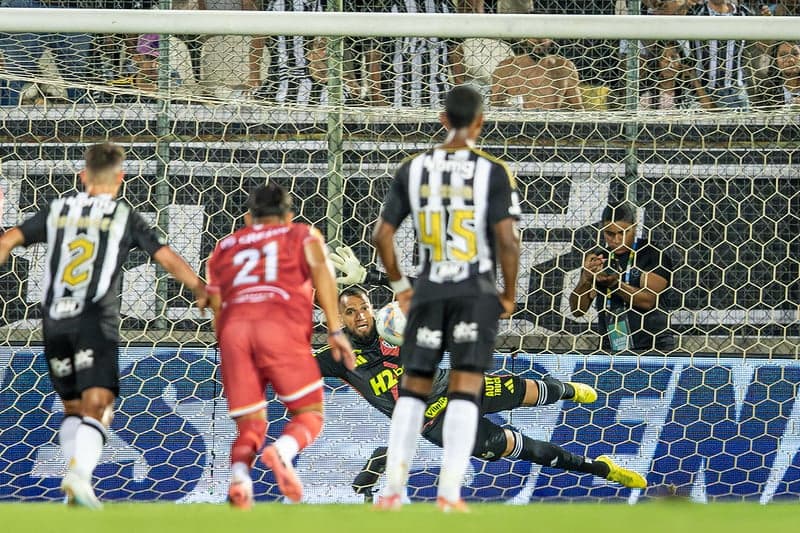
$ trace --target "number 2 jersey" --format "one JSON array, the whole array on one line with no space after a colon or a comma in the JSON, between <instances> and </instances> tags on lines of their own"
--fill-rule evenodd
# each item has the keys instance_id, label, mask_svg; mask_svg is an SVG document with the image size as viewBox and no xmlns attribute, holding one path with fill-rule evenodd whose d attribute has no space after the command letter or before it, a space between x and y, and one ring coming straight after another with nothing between
<instances>
[{"instance_id":1,"label":"number 2 jersey","mask_svg":"<svg viewBox=\"0 0 800 533\"><path fill-rule=\"evenodd\" d=\"M119 323L121 271L131 249L138 247L152 257L165 243L137 212L122 201L107 195L90 196L86 192L53 200L44 208L19 226L27 246L37 243L47 243L42 292L42 308L46 319L63 320L91 314L98 317L108 335L117 336Z\"/></svg>"},{"instance_id":2,"label":"number 2 jersey","mask_svg":"<svg viewBox=\"0 0 800 533\"><path fill-rule=\"evenodd\" d=\"M380 217L397 228L408 215L412 217L418 244L419 269L414 298L418 302L481 294L496 294L494 225L507 217L518 218L521 212L512 174L504 163L478 150L468 148L452 149L435 148L408 159L398 168Z\"/></svg>"},{"instance_id":3,"label":"number 2 jersey","mask_svg":"<svg viewBox=\"0 0 800 533\"><path fill-rule=\"evenodd\" d=\"M258 224L246 227L219 241L208 262L208 291L220 293L222 304L220 323L235 317L248 318L262 316L266 312L279 314L291 331L310 338L312 329L313 290L310 272L305 255L305 245L312 239L323 240L318 231L308 225L299 223L267 225ZM265 311L265 306L272 308Z\"/></svg>"}]
</instances>

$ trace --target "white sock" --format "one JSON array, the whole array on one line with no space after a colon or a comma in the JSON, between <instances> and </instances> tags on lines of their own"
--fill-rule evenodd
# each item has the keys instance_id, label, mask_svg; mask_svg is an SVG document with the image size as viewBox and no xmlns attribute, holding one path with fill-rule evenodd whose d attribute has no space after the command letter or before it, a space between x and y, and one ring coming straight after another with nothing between
<instances>
[{"instance_id":1,"label":"white sock","mask_svg":"<svg viewBox=\"0 0 800 533\"><path fill-rule=\"evenodd\" d=\"M289 435L282 435L277 439L273 445L281 458L285 465L291 465L292 461L299 451L299 445L295 438Z\"/></svg>"},{"instance_id":2,"label":"white sock","mask_svg":"<svg viewBox=\"0 0 800 533\"><path fill-rule=\"evenodd\" d=\"M464 478L475 443L479 417L478 406L473 402L461 399L452 399L448 402L443 423L443 459L438 488L438 495L452 502L457 501L461 496L461 488Z\"/></svg>"},{"instance_id":3,"label":"white sock","mask_svg":"<svg viewBox=\"0 0 800 533\"><path fill-rule=\"evenodd\" d=\"M410 463L416 453L417 441L421 431L425 409L425 403L418 398L407 396L401 396L397 402L392 416L388 446L386 471L387 477L387 495L401 495L405 493Z\"/></svg>"},{"instance_id":4,"label":"white sock","mask_svg":"<svg viewBox=\"0 0 800 533\"><path fill-rule=\"evenodd\" d=\"M92 474L99 461L106 438L105 427L97 420L90 417L83 417L82 422L76 431L75 440L74 460L71 468L79 475L85 479L91 481Z\"/></svg>"},{"instance_id":5,"label":"white sock","mask_svg":"<svg viewBox=\"0 0 800 533\"><path fill-rule=\"evenodd\" d=\"M74 455L75 449L75 441L77 429L81 425L82 421L81 417L76 415L65 415L58 432L58 439L68 468Z\"/></svg>"},{"instance_id":6,"label":"white sock","mask_svg":"<svg viewBox=\"0 0 800 533\"><path fill-rule=\"evenodd\" d=\"M231 468L232 474L232 483L247 483L252 484L252 479L250 475L250 469L248 465L242 462L238 462L233 464Z\"/></svg>"}]
</instances>

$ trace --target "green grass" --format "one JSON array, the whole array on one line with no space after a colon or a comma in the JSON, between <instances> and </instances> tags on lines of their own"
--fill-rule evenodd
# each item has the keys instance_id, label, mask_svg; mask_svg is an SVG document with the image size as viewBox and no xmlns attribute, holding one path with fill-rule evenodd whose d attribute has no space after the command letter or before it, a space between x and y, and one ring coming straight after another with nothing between
<instances>
[{"instance_id":1,"label":"green grass","mask_svg":"<svg viewBox=\"0 0 800 533\"><path fill-rule=\"evenodd\" d=\"M397 512L378 512L363 505L305 505L259 504L250 512L234 511L223 505L129 504L109 504L100 512L69 508L56 504L0 504L0 531L7 533L191 533L214 532L247 533L261 532L270 533L400 533L596 533L613 532L672 533L751 532L796 531L800 509L797 504L776 504L761 506L757 504L727 503L704 505L667 501L629 506L622 504L533 504L525 506L473 505L469 515L443 515L431 504L412 504Z\"/></svg>"}]
</instances>

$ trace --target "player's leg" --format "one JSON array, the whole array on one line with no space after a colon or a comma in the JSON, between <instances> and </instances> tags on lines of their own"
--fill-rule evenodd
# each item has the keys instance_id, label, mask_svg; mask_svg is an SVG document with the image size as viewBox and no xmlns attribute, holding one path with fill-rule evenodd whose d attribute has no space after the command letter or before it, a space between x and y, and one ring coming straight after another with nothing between
<instances>
[{"instance_id":1,"label":"player's leg","mask_svg":"<svg viewBox=\"0 0 800 533\"><path fill-rule=\"evenodd\" d=\"M451 368L447 408L442 426L443 458L438 489L438 504L444 510L466 510L460 494L463 480L475 442L480 412L481 397L484 385L484 373L491 366L493 349L501 307L496 294L471 298L461 298L449 300L446 309L447 324L445 342L451 354Z\"/></svg>"},{"instance_id":2,"label":"player's leg","mask_svg":"<svg viewBox=\"0 0 800 533\"><path fill-rule=\"evenodd\" d=\"M431 393L434 373L442 356L442 336L444 321L444 302L431 302L411 305L405 330L405 340L399 354L405 370L400 385L399 396L392 415L387 454L387 485L385 493L377 501L378 508L389 509L399 508L406 490L410 464L415 454L417 442L422 428L427 396Z\"/></svg>"},{"instance_id":3,"label":"player's leg","mask_svg":"<svg viewBox=\"0 0 800 533\"><path fill-rule=\"evenodd\" d=\"M482 425L486 427L482 432L485 436L482 444L479 438L476 456L483 456L490 455L494 458L499 458L498 452L502 453L502 457L525 460L539 465L571 471L591 474L606 479L617 482L629 488L646 488L646 480L640 474L617 465L606 456L602 456L595 460L582 456L574 454L555 444L530 438L515 430L507 428L502 428L483 418Z\"/></svg>"},{"instance_id":4,"label":"player's leg","mask_svg":"<svg viewBox=\"0 0 800 533\"><path fill-rule=\"evenodd\" d=\"M280 490L290 501L299 502L302 498L303 488L300 480L294 470L292 462L298 454L315 440L322 430L323 422L323 383L319 367L311 354L309 339L303 337L302 333L293 334L290 330L271 337L269 341L265 338L260 341L259 354L266 354L259 365L268 377L279 400L283 402L290 414L290 419L279 438L262 452L262 461L273 471Z\"/></svg>"},{"instance_id":5,"label":"player's leg","mask_svg":"<svg viewBox=\"0 0 800 533\"><path fill-rule=\"evenodd\" d=\"M74 350L74 336L51 328L48 320L43 320L44 351L47 360L50 380L64 407L64 412L58 433L58 437L65 463L68 468L74 456L76 434L82 420L80 392L77 388L72 355ZM67 498L67 503L72 503L70 498Z\"/></svg>"},{"instance_id":6,"label":"player's leg","mask_svg":"<svg viewBox=\"0 0 800 533\"><path fill-rule=\"evenodd\" d=\"M257 454L263 443L267 429L265 392L265 383L256 365L250 339L252 328L249 321L234 320L221 323L218 330L223 386L229 409L229 416L236 422L237 436L231 447L231 467L232 475L229 490L229 500L232 506L242 509L251 508L253 501L253 493L251 473Z\"/></svg>"},{"instance_id":7,"label":"player's leg","mask_svg":"<svg viewBox=\"0 0 800 533\"><path fill-rule=\"evenodd\" d=\"M598 398L595 389L583 383L563 382L549 376L538 379L526 379L518 376L489 374L485 376L481 409L481 413L494 413L517 408L521 406L543 406L552 404L562 400L567 400L579 403L592 403Z\"/></svg>"},{"instance_id":8,"label":"player's leg","mask_svg":"<svg viewBox=\"0 0 800 533\"><path fill-rule=\"evenodd\" d=\"M101 504L97 499L92 488L92 476L102 454L103 448L107 440L107 430L113 417L113 405L119 389L118 348L117 339L109 335L104 331L99 317L83 317L77 325L77 338L74 349L73 361L77 389L80 391L82 420L75 434L75 451L69 470L62 484L62 488L73 496L76 502L90 508L100 508Z\"/></svg>"}]
</instances>

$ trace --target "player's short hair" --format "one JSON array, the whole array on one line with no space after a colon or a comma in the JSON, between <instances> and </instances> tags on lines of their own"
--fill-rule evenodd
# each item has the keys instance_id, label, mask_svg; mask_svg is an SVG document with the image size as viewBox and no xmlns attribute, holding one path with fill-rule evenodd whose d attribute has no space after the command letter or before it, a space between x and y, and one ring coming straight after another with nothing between
<instances>
[{"instance_id":1,"label":"player's short hair","mask_svg":"<svg viewBox=\"0 0 800 533\"><path fill-rule=\"evenodd\" d=\"M290 210L292 205L291 198L287 191L279 185L270 181L269 183L257 187L251 191L247 201L247 207L252 217L257 219L269 216L280 216L284 215Z\"/></svg>"},{"instance_id":2,"label":"player's short hair","mask_svg":"<svg viewBox=\"0 0 800 533\"><path fill-rule=\"evenodd\" d=\"M611 222L627 222L633 224L637 223L636 207L629 202L624 201L607 205L602 212L601 221L602 223Z\"/></svg>"},{"instance_id":3,"label":"player's short hair","mask_svg":"<svg viewBox=\"0 0 800 533\"><path fill-rule=\"evenodd\" d=\"M114 171L121 166L125 158L125 150L120 146L110 142L106 142L89 146L85 151L84 155L86 171L90 177L101 175L110 171Z\"/></svg>"},{"instance_id":4,"label":"player's short hair","mask_svg":"<svg viewBox=\"0 0 800 533\"><path fill-rule=\"evenodd\" d=\"M356 285L345 288L339 293L338 300L340 304L344 298L352 296L358 296L369 302L369 297L365 289L359 286Z\"/></svg>"},{"instance_id":5,"label":"player's short hair","mask_svg":"<svg viewBox=\"0 0 800 533\"><path fill-rule=\"evenodd\" d=\"M457 129L464 128L470 125L482 113L483 105L483 99L479 92L473 88L467 85L459 85L450 90L445 99L445 113L452 128Z\"/></svg>"}]
</instances>

